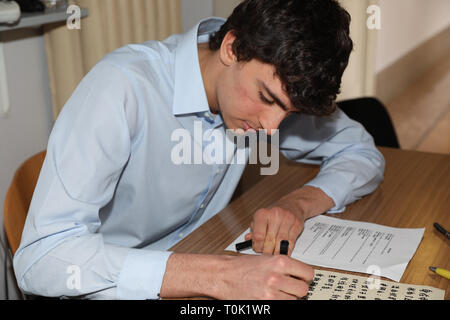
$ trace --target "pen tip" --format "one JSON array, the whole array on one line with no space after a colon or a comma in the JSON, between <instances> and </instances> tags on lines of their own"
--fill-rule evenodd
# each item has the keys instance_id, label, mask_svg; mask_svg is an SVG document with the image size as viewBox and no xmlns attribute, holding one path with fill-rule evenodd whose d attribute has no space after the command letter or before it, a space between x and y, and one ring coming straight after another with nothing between
<instances>
[{"instance_id":1,"label":"pen tip","mask_svg":"<svg viewBox=\"0 0 450 320\"><path fill-rule=\"evenodd\" d=\"M429 269L434 272L436 271L436 267L434 267L430 266Z\"/></svg>"}]
</instances>

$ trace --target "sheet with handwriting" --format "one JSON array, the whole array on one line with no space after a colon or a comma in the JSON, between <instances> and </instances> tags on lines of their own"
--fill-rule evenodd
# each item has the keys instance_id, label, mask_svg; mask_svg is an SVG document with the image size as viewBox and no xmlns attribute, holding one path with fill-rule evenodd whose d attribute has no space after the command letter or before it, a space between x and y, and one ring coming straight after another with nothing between
<instances>
[{"instance_id":1,"label":"sheet with handwriting","mask_svg":"<svg viewBox=\"0 0 450 320\"><path fill-rule=\"evenodd\" d=\"M425 228L416 229L396 228L370 223L340 219L323 215L306 220L303 232L296 242L292 257L310 265L349 271L372 274L374 269L378 271L377 275L388 278L392 280L399 281L422 240ZM235 244L244 241L244 237L250 230L249 228L224 250L236 251ZM240 252L248 254L256 254L251 248Z\"/></svg>"},{"instance_id":2,"label":"sheet with handwriting","mask_svg":"<svg viewBox=\"0 0 450 320\"><path fill-rule=\"evenodd\" d=\"M309 291L306 300L444 300L445 295L445 291L443 290L427 286L411 285L389 281L385 281L375 277L364 277L316 269L313 281L310 285Z\"/></svg>"}]
</instances>

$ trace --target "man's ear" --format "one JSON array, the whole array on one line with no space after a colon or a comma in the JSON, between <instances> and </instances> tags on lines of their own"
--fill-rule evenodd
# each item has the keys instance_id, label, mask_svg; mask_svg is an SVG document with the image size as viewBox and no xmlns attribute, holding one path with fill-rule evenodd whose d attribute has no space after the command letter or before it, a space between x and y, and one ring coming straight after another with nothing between
<instances>
[{"instance_id":1,"label":"man's ear","mask_svg":"<svg viewBox=\"0 0 450 320\"><path fill-rule=\"evenodd\" d=\"M226 66L230 66L231 65L237 61L237 59L233 51L233 44L236 38L233 32L234 31L228 31L226 35L224 36L220 49L220 59L222 63Z\"/></svg>"}]
</instances>

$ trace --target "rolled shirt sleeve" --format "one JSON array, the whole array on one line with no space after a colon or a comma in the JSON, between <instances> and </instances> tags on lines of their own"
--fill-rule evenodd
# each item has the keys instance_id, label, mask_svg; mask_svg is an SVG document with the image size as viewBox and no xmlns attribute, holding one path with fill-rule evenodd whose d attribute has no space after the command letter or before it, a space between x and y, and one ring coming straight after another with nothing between
<instances>
[{"instance_id":1,"label":"rolled shirt sleeve","mask_svg":"<svg viewBox=\"0 0 450 320\"><path fill-rule=\"evenodd\" d=\"M332 115L324 117L318 117L296 114L291 115L282 124L280 130L280 152L289 159L297 162L322 165L319 174L305 185L319 188L333 200L336 205L327 213L335 213L344 211L347 205L374 191L383 180L385 165L384 157L377 149L371 136L361 124L347 117L342 110L338 109Z\"/></svg>"},{"instance_id":2,"label":"rolled shirt sleeve","mask_svg":"<svg viewBox=\"0 0 450 320\"><path fill-rule=\"evenodd\" d=\"M95 66L82 81L66 104L57 121L50 137L46 156L30 207L23 232L21 244L14 257L14 269L19 286L25 293L53 297L79 297L117 299L158 299L167 261L171 253L129 248L105 242L103 235L96 232L100 226L99 210L111 200L122 171L129 159L136 127L137 100L130 81L120 68L103 61Z\"/></svg>"}]
</instances>

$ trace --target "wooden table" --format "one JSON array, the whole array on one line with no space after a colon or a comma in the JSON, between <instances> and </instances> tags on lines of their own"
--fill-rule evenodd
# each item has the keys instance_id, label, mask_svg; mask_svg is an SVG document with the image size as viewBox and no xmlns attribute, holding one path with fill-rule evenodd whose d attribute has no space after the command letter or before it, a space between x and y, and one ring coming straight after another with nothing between
<instances>
[{"instance_id":1,"label":"wooden table","mask_svg":"<svg viewBox=\"0 0 450 320\"><path fill-rule=\"evenodd\" d=\"M408 266L400 282L419 285L426 285L446 290L445 300L450 300L449 285L450 281L429 271L428 267L433 265L450 270L450 240L447 239L433 227L433 222L438 222L449 230L450 226L450 156L446 155L426 153L385 148L379 148L386 160L385 180L375 192L348 206L345 212L329 216L350 220L369 222L399 228L426 228L423 239ZM230 243L249 227L254 212L259 208L268 206L287 193L310 181L319 171L318 166L306 165L286 162L281 165L277 175L266 177L252 188L230 204L226 208L172 248L173 252L186 253L223 254L233 254L224 250ZM358 273L335 270L336 271L365 276ZM319 269L332 270L334 269L316 267Z\"/></svg>"}]
</instances>

